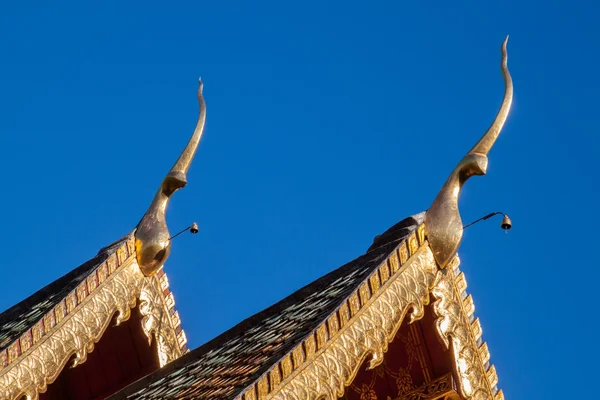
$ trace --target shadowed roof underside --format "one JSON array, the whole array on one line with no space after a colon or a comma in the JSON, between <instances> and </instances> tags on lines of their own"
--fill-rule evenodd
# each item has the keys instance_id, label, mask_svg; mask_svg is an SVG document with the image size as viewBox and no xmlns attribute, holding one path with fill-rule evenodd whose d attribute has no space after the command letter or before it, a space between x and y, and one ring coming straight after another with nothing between
<instances>
[{"instance_id":1,"label":"shadowed roof underside","mask_svg":"<svg viewBox=\"0 0 600 400\"><path fill-rule=\"evenodd\" d=\"M111 398L115 399L168 399L172 398L201 399L232 399L239 395L308 336L342 304L395 248L422 224L424 212L403 220L375 239L373 244L364 255L324 276L263 311L245 320L233 328L177 360L126 388Z\"/></svg>"}]
</instances>

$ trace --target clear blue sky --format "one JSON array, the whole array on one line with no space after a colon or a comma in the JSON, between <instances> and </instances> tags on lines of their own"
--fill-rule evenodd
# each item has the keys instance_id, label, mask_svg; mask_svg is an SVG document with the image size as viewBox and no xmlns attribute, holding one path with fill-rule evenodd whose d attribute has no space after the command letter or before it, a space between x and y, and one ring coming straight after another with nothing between
<instances>
[{"instance_id":1,"label":"clear blue sky","mask_svg":"<svg viewBox=\"0 0 600 400\"><path fill-rule=\"evenodd\" d=\"M514 104L506 126L490 155L488 175L470 180L460 200L465 223L497 209L511 214L515 227L506 235L498 228L499 219L480 224L466 231L460 255L503 390L509 399L566 398L576 394L572 386L596 379L597 334L592 333L598 265L597 253L599 140L598 7L591 1L522 1L418 2L266 1L122 2L5 2L0 8L0 167L3 172L1 250L2 291L0 309L5 309L93 256L98 249L132 230L144 213L162 179L189 138L197 119L196 77L203 76L208 112L206 132L189 174L189 187L175 195L167 216L172 233L197 220L201 233L177 238L166 268L191 348L197 346L318 277L363 253L376 235L404 217L426 209L456 163L488 127L501 102L503 87L499 69L500 43L509 33L509 64L515 84Z\"/></svg>"}]
</instances>

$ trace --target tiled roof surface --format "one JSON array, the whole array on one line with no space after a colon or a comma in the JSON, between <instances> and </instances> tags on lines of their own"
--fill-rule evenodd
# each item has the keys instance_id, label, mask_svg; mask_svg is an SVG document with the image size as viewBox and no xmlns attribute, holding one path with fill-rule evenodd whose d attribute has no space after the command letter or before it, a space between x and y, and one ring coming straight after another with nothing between
<instances>
[{"instance_id":1,"label":"tiled roof surface","mask_svg":"<svg viewBox=\"0 0 600 400\"><path fill-rule=\"evenodd\" d=\"M0 352L6 348L40 320L47 312L51 310L83 281L85 280L90 273L116 251L116 249L126 241L130 236L126 236L118 241L103 249L93 258L35 293L29 297L0 314Z\"/></svg>"},{"instance_id":2,"label":"tiled roof surface","mask_svg":"<svg viewBox=\"0 0 600 400\"><path fill-rule=\"evenodd\" d=\"M256 381L331 315L397 246L403 240L422 223L424 213L403 220L375 239L373 244L364 255L311 283L278 303L251 317L214 339L114 395L111 399L191 399L208 400L233 399Z\"/></svg>"}]
</instances>

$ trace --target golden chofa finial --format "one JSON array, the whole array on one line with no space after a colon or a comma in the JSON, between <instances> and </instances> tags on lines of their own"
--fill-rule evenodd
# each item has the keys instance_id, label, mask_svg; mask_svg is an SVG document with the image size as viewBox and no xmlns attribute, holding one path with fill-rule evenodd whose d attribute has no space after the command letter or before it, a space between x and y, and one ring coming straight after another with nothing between
<instances>
[{"instance_id":1,"label":"golden chofa finial","mask_svg":"<svg viewBox=\"0 0 600 400\"><path fill-rule=\"evenodd\" d=\"M457 165L438 194L425 216L425 228L429 243L439 267L444 268L455 254L461 242L463 231L463 227L458 207L458 198L463 185L472 176L485 174L488 162L487 156L505 123L511 106L513 94L513 84L507 65L507 53L506 48L508 36L501 46L502 57L501 64L501 70L505 85L504 99L497 115L489 129L478 142Z\"/></svg>"},{"instance_id":2,"label":"golden chofa finial","mask_svg":"<svg viewBox=\"0 0 600 400\"><path fill-rule=\"evenodd\" d=\"M200 141L204 128L206 116L206 107L202 92L204 84L199 80L198 98L200 111L197 125L191 138L177 161L163 181L148 210L138 225L135 232L135 243L138 263L141 270L146 276L150 276L160 269L170 254L170 238L165 216L167 205L173 193L187 184L186 176Z\"/></svg>"}]
</instances>

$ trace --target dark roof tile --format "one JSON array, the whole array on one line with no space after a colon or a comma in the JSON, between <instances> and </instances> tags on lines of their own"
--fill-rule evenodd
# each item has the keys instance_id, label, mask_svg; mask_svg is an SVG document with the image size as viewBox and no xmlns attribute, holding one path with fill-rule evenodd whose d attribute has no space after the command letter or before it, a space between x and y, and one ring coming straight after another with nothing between
<instances>
[{"instance_id":1,"label":"dark roof tile","mask_svg":"<svg viewBox=\"0 0 600 400\"><path fill-rule=\"evenodd\" d=\"M114 395L111 399L138 399L142 400L173 399L221 400L235 398L254 383L330 316L397 246L403 240L423 222L424 213L403 220L375 239L373 244L364 255L313 282L272 306L247 319L219 336Z\"/></svg>"},{"instance_id":2,"label":"dark roof tile","mask_svg":"<svg viewBox=\"0 0 600 400\"><path fill-rule=\"evenodd\" d=\"M0 314L0 352L6 348L28 330L34 326L39 320L78 286L82 282L88 277L90 273L116 251L129 237L129 235L104 248L93 258L35 293L29 297Z\"/></svg>"}]
</instances>

